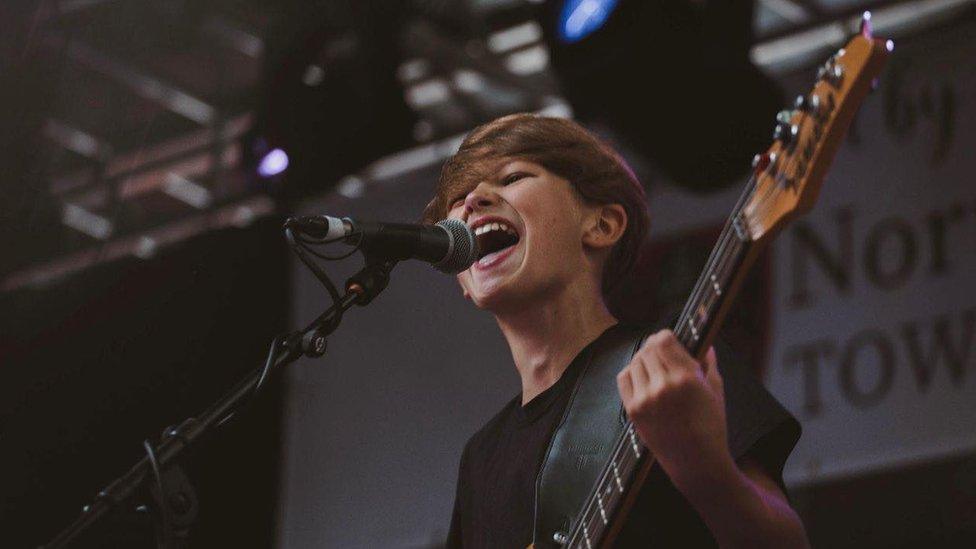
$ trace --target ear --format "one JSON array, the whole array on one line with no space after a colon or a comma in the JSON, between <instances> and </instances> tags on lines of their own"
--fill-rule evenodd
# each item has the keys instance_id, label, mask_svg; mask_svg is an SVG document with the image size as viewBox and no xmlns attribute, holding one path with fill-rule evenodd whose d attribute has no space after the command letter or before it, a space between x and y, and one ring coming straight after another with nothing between
<instances>
[{"instance_id":1,"label":"ear","mask_svg":"<svg viewBox=\"0 0 976 549\"><path fill-rule=\"evenodd\" d=\"M618 204L593 205L584 228L583 242L586 246L598 249L609 249L621 238L627 228L627 214L622 205Z\"/></svg>"}]
</instances>

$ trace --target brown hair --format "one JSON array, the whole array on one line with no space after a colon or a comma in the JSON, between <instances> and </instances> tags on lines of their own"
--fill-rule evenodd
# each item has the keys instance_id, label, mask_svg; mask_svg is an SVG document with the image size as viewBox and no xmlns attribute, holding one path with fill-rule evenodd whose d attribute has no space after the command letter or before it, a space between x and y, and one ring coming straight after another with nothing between
<instances>
[{"instance_id":1,"label":"brown hair","mask_svg":"<svg viewBox=\"0 0 976 549\"><path fill-rule=\"evenodd\" d=\"M434 222L446 216L451 202L458 197L462 197L488 176L496 161L508 158L519 158L534 162L570 182L584 200L593 204L620 204L627 214L627 227L608 258L603 271L603 290L606 295L633 266L647 232L648 220L644 190L627 164L614 150L573 121L524 113L505 116L474 129L463 141L458 151L444 165L433 198L423 212L424 222Z\"/></svg>"}]
</instances>

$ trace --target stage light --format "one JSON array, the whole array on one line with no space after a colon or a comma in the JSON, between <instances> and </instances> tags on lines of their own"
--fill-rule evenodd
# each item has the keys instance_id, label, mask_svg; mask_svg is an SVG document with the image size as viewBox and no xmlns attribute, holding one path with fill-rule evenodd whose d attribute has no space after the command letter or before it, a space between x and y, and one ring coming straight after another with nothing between
<instances>
[{"instance_id":1,"label":"stage light","mask_svg":"<svg viewBox=\"0 0 976 549\"><path fill-rule=\"evenodd\" d=\"M251 173L266 179L268 172L278 173L276 184L268 185L267 181L253 182L261 189L292 198L330 190L346 175L357 172L376 159L414 144L412 132L417 117L405 102L403 86L397 80L397 68L404 64L398 44L405 12L400 2L350 2L347 8L333 7L334 2L298 2L294 11L289 10L268 33L262 89L255 113L255 122L247 142L248 164L258 168ZM438 103L451 93L448 84L425 76L411 82L412 98L427 104ZM284 156L272 149L287 151L287 170L282 173ZM416 66L413 76L423 75L423 66Z\"/></svg>"},{"instance_id":2,"label":"stage light","mask_svg":"<svg viewBox=\"0 0 976 549\"><path fill-rule=\"evenodd\" d=\"M578 41L602 27L617 4L617 0L566 0L563 5L560 16L559 25L559 35L561 40L566 43L573 43Z\"/></svg>"},{"instance_id":3,"label":"stage light","mask_svg":"<svg viewBox=\"0 0 976 549\"><path fill-rule=\"evenodd\" d=\"M258 164L257 171L259 175L266 178L270 178L283 172L288 168L289 162L289 158L286 152L279 148L275 148L267 153Z\"/></svg>"},{"instance_id":4,"label":"stage light","mask_svg":"<svg viewBox=\"0 0 976 549\"><path fill-rule=\"evenodd\" d=\"M578 120L606 125L634 151L643 154L658 170L676 184L698 190L712 190L737 181L743 176L755 151L768 147L768 124L783 103L778 85L751 63L749 52L752 42L753 2L662 0L547 0L541 4L537 17L550 50L549 63Z\"/></svg>"}]
</instances>

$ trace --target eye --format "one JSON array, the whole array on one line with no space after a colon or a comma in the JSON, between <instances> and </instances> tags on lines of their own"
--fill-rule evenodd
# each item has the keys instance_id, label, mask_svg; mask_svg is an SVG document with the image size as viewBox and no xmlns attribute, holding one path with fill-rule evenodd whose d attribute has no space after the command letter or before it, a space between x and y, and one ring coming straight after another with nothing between
<instances>
[{"instance_id":1,"label":"eye","mask_svg":"<svg viewBox=\"0 0 976 549\"><path fill-rule=\"evenodd\" d=\"M514 172L504 177L503 181L503 185L508 185L530 175L530 174L523 172Z\"/></svg>"}]
</instances>

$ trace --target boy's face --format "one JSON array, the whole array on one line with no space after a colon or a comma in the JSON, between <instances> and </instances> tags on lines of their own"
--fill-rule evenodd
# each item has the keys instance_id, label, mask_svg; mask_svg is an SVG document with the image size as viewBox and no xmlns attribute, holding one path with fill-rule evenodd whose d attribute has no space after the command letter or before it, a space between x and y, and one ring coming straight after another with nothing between
<instances>
[{"instance_id":1,"label":"boy's face","mask_svg":"<svg viewBox=\"0 0 976 549\"><path fill-rule=\"evenodd\" d=\"M469 193L452 197L448 217L463 220L475 231L481 257L472 267L457 276L465 295L479 307L498 313L514 308L529 306L553 294L578 276L589 276L592 268L584 252L584 228L587 215L592 213L569 182L529 160L508 159L497 162Z\"/></svg>"}]
</instances>

